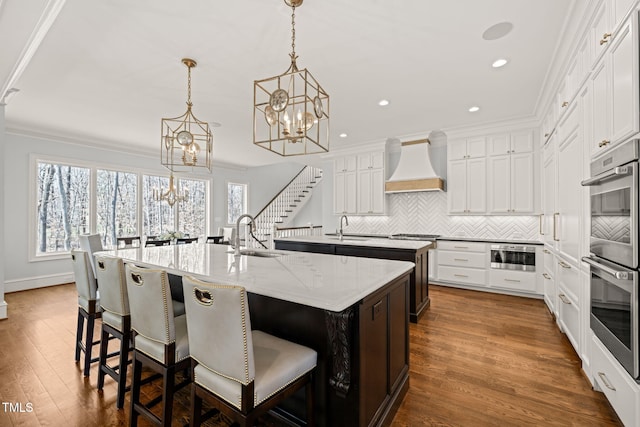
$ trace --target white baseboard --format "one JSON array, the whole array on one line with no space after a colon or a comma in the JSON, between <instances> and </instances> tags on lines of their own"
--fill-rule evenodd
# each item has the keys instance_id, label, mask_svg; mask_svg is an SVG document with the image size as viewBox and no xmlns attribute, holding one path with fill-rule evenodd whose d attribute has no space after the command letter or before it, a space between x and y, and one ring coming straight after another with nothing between
<instances>
[{"instance_id":1,"label":"white baseboard","mask_svg":"<svg viewBox=\"0 0 640 427\"><path fill-rule=\"evenodd\" d=\"M0 302L0 319L5 319L8 317L7 312L7 304L5 301L1 301L3 302Z\"/></svg>"},{"instance_id":2,"label":"white baseboard","mask_svg":"<svg viewBox=\"0 0 640 427\"><path fill-rule=\"evenodd\" d=\"M52 275L31 277L5 281L5 293L15 292L57 285L74 282L74 278L73 273L63 273L61 274L56 274Z\"/></svg>"}]
</instances>

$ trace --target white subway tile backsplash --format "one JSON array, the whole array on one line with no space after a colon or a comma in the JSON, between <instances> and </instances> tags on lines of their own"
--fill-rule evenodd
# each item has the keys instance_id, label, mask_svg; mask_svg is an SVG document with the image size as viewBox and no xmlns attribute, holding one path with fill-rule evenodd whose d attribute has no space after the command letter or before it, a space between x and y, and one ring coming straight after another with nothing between
<instances>
[{"instance_id":1,"label":"white subway tile backsplash","mask_svg":"<svg viewBox=\"0 0 640 427\"><path fill-rule=\"evenodd\" d=\"M388 216L349 216L349 227L344 230L349 233L366 233L385 234L402 233L439 234L444 236L461 237L496 238L534 240L539 240L537 216L451 216L447 214L447 194L442 192L419 192L415 193L399 193L386 195Z\"/></svg>"}]
</instances>

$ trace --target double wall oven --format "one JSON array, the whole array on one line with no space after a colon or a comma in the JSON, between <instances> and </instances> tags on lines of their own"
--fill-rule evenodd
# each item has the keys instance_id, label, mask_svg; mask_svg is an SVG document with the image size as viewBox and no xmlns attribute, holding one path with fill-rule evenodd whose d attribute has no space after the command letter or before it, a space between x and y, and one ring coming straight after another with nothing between
<instances>
[{"instance_id":1,"label":"double wall oven","mask_svg":"<svg viewBox=\"0 0 640 427\"><path fill-rule=\"evenodd\" d=\"M594 333L632 376L640 383L640 347L638 273L638 246L640 237L638 223L638 164L640 140L632 140L623 144L601 157L596 158L591 164L591 178L583 181L581 185L590 187L591 230L590 235L590 256L581 259L590 265L591 277L590 326Z\"/></svg>"}]
</instances>

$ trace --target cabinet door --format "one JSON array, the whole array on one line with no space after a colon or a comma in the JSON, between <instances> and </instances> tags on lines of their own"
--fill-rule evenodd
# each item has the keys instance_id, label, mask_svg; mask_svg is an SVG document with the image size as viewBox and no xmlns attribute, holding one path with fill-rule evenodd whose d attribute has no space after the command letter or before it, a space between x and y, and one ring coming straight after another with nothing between
<instances>
[{"instance_id":1,"label":"cabinet door","mask_svg":"<svg viewBox=\"0 0 640 427\"><path fill-rule=\"evenodd\" d=\"M334 213L341 214L346 213L346 208L345 201L346 197L345 192L345 173L336 173L334 176ZM338 163L336 159L336 164Z\"/></svg>"},{"instance_id":2,"label":"cabinet door","mask_svg":"<svg viewBox=\"0 0 640 427\"><path fill-rule=\"evenodd\" d=\"M372 153L371 154L371 159L370 164L371 162L371 167L377 169L384 168L384 152L374 152Z\"/></svg>"},{"instance_id":3,"label":"cabinet door","mask_svg":"<svg viewBox=\"0 0 640 427\"><path fill-rule=\"evenodd\" d=\"M610 0L600 1L600 5L597 10L591 28L592 51L594 52L594 60L598 60L600 56L605 49L611 37L612 29L610 23Z\"/></svg>"},{"instance_id":4,"label":"cabinet door","mask_svg":"<svg viewBox=\"0 0 640 427\"><path fill-rule=\"evenodd\" d=\"M487 137L487 141L489 149L489 156L503 155L511 152L511 142L509 134L505 133L506 134L502 134L492 135Z\"/></svg>"},{"instance_id":5,"label":"cabinet door","mask_svg":"<svg viewBox=\"0 0 640 427\"><path fill-rule=\"evenodd\" d=\"M371 213L371 171L367 169L358 171L358 175L357 182L358 180L357 201L357 212L360 214L367 214Z\"/></svg>"},{"instance_id":6,"label":"cabinet door","mask_svg":"<svg viewBox=\"0 0 640 427\"><path fill-rule=\"evenodd\" d=\"M456 160L465 159L467 154L466 144L466 140L460 140L456 141L450 141L448 144L448 160Z\"/></svg>"},{"instance_id":7,"label":"cabinet door","mask_svg":"<svg viewBox=\"0 0 640 427\"><path fill-rule=\"evenodd\" d=\"M371 155L368 153L364 153L366 154L361 154L357 156L357 166L358 170L363 170L372 168L371 167Z\"/></svg>"},{"instance_id":8,"label":"cabinet door","mask_svg":"<svg viewBox=\"0 0 640 427\"><path fill-rule=\"evenodd\" d=\"M614 0L613 5L614 9L612 15L613 22L613 26L615 26L621 22L624 18L627 12L635 2L635 0Z\"/></svg>"},{"instance_id":9,"label":"cabinet door","mask_svg":"<svg viewBox=\"0 0 640 427\"><path fill-rule=\"evenodd\" d=\"M520 153L529 152L533 151L533 131L529 130L525 131L515 132L511 134L511 153Z\"/></svg>"},{"instance_id":10,"label":"cabinet door","mask_svg":"<svg viewBox=\"0 0 640 427\"><path fill-rule=\"evenodd\" d=\"M380 214L384 214L385 210L385 199L384 186L385 184L384 169L371 169L371 209L372 213Z\"/></svg>"},{"instance_id":11,"label":"cabinet door","mask_svg":"<svg viewBox=\"0 0 640 427\"><path fill-rule=\"evenodd\" d=\"M544 242L555 248L554 223L554 219L556 195L556 157L554 152L555 148L555 141L551 141L545 148L545 159L543 167L542 179L543 183L543 238ZM551 152L548 156L547 151Z\"/></svg>"},{"instance_id":12,"label":"cabinet door","mask_svg":"<svg viewBox=\"0 0 640 427\"><path fill-rule=\"evenodd\" d=\"M476 137L472 138L467 138L467 158L473 158L484 157L486 154L486 141L485 137Z\"/></svg>"},{"instance_id":13,"label":"cabinet door","mask_svg":"<svg viewBox=\"0 0 640 427\"><path fill-rule=\"evenodd\" d=\"M505 155L489 157L488 177L489 189L488 193L489 205L489 211L492 213L507 213L511 211L510 200L510 155L506 154Z\"/></svg>"},{"instance_id":14,"label":"cabinet door","mask_svg":"<svg viewBox=\"0 0 640 427\"><path fill-rule=\"evenodd\" d=\"M618 143L639 130L638 106L639 98L637 80L638 44L633 33L632 18L620 30L613 41L608 54L612 57L610 61L611 71L611 130L610 140L614 143Z\"/></svg>"},{"instance_id":15,"label":"cabinet door","mask_svg":"<svg viewBox=\"0 0 640 427\"><path fill-rule=\"evenodd\" d=\"M609 140L609 120L611 113L608 107L609 103L608 94L608 79L607 75L609 71L605 60L608 58L604 58L595 68L592 75L592 119L592 153L595 154L603 149L602 143Z\"/></svg>"},{"instance_id":16,"label":"cabinet door","mask_svg":"<svg viewBox=\"0 0 640 427\"><path fill-rule=\"evenodd\" d=\"M534 195L533 168L533 153L520 153L510 155L511 185L510 192L511 208L511 212L524 213L533 213Z\"/></svg>"},{"instance_id":17,"label":"cabinet door","mask_svg":"<svg viewBox=\"0 0 640 427\"><path fill-rule=\"evenodd\" d=\"M558 249L563 256L578 265L580 254L579 250L581 232L581 194L583 190L580 184L582 175L582 140L580 131L576 129L558 148L558 187L557 210L559 214L557 226Z\"/></svg>"},{"instance_id":18,"label":"cabinet door","mask_svg":"<svg viewBox=\"0 0 640 427\"><path fill-rule=\"evenodd\" d=\"M467 212L476 213L486 213L486 192L487 188L486 183L486 158L479 158L467 160Z\"/></svg>"},{"instance_id":19,"label":"cabinet door","mask_svg":"<svg viewBox=\"0 0 640 427\"><path fill-rule=\"evenodd\" d=\"M449 161L448 170L447 190L449 213L464 213L466 210L466 191L467 181L466 160Z\"/></svg>"},{"instance_id":20,"label":"cabinet door","mask_svg":"<svg viewBox=\"0 0 640 427\"><path fill-rule=\"evenodd\" d=\"M357 191L357 187L356 172L346 172L344 180L345 209L345 213L354 214L357 212L357 201L356 197Z\"/></svg>"}]
</instances>

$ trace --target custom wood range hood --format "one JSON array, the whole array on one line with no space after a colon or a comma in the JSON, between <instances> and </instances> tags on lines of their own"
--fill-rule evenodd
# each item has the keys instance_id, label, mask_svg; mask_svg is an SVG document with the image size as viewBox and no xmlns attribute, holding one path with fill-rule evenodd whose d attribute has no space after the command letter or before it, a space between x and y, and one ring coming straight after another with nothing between
<instances>
[{"instance_id":1,"label":"custom wood range hood","mask_svg":"<svg viewBox=\"0 0 640 427\"><path fill-rule=\"evenodd\" d=\"M444 191L444 180L436 174L431 163L429 151L430 139L426 138L413 141L402 142L400 159L397 167L390 178L385 182L385 193L411 192L428 191Z\"/></svg>"}]
</instances>

